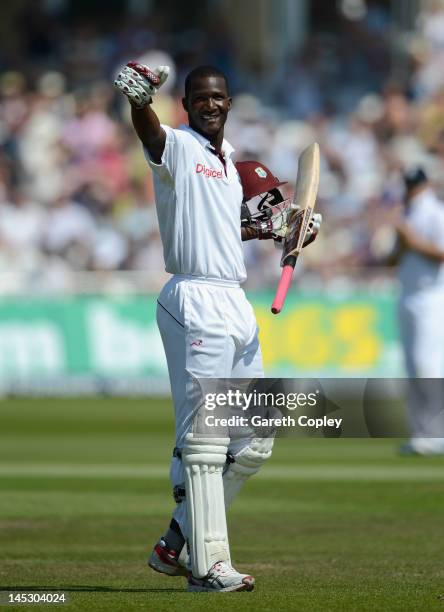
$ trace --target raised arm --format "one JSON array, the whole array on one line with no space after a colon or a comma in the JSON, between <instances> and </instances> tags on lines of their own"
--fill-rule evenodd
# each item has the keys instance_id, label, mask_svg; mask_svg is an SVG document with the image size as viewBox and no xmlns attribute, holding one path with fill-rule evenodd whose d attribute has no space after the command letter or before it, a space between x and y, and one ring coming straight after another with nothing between
<instances>
[{"instance_id":1,"label":"raised arm","mask_svg":"<svg viewBox=\"0 0 444 612\"><path fill-rule=\"evenodd\" d=\"M166 135L160 124L158 117L150 105L140 109L132 105L131 112L132 122L136 132L143 145L147 149L152 160L156 163L160 164L165 145Z\"/></svg>"},{"instance_id":2,"label":"raised arm","mask_svg":"<svg viewBox=\"0 0 444 612\"><path fill-rule=\"evenodd\" d=\"M118 75L114 83L117 89L126 95L131 105L131 113L133 125L139 138L144 146L148 151L151 158L155 163L160 163L165 145L166 135L160 124L158 117L151 107L152 99L168 76L169 70L168 66L161 66L153 70L136 62L129 62Z\"/></svg>"}]
</instances>

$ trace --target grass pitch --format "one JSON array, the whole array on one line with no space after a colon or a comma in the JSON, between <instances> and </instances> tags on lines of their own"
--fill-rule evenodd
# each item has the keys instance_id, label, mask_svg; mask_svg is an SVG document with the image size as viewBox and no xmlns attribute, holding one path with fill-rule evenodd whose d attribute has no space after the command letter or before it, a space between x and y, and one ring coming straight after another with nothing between
<instances>
[{"instance_id":1,"label":"grass pitch","mask_svg":"<svg viewBox=\"0 0 444 612\"><path fill-rule=\"evenodd\" d=\"M444 459L396 458L396 442L384 440L278 439L272 459L246 487L230 511L229 524L233 559L238 569L255 574L257 582L255 592L219 595L185 593L185 579L164 577L146 568L145 559L167 524L173 506L167 470L173 442L172 408L167 400L102 399L18 400L0 401L0 599L8 592L41 592L60 590L70 596L66 610L96 611L140 610L173 611L229 610L262 611L298 610L306 611L399 611L444 609L443 537L444 533ZM30 605L9 608L23 610L41 607Z\"/></svg>"}]
</instances>

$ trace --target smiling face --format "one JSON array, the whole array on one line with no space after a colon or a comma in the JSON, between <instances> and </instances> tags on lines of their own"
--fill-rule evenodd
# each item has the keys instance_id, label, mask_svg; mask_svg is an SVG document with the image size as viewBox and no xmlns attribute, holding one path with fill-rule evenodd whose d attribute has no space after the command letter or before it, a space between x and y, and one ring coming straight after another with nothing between
<instances>
[{"instance_id":1,"label":"smiling face","mask_svg":"<svg viewBox=\"0 0 444 612\"><path fill-rule=\"evenodd\" d=\"M188 114L189 122L190 127L207 138L212 144L221 145L223 137L223 131L232 102L228 94L225 80L223 77L210 75L197 77L192 81L190 89L186 98L183 98L183 105Z\"/></svg>"}]
</instances>

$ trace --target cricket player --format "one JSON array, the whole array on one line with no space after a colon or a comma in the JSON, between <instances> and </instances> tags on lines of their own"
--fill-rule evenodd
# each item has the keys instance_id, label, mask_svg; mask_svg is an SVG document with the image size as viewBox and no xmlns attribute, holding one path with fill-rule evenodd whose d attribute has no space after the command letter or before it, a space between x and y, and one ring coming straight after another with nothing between
<instances>
[{"instance_id":1,"label":"cricket player","mask_svg":"<svg viewBox=\"0 0 444 612\"><path fill-rule=\"evenodd\" d=\"M406 190L404 215L398 222L396 228L399 236L400 254L398 273L401 289L399 308L399 323L407 373L409 380L407 404L412 437L401 449L401 454L412 454L427 455L444 454L444 397L441 381L444 371L444 203L438 199L430 184L424 171L420 168L414 168L404 176Z\"/></svg>"},{"instance_id":2,"label":"cricket player","mask_svg":"<svg viewBox=\"0 0 444 612\"><path fill-rule=\"evenodd\" d=\"M233 441L226 435L203 438L192 433L194 380L201 378L257 378L263 376L262 358L258 340L258 329L253 310L240 286L246 277L241 239L262 238L278 238L283 229L282 219L277 214L266 221L251 220L241 229L242 184L232 158L233 148L224 138L224 127L232 103L225 75L215 67L199 66L186 77L183 101L189 124L176 129L161 125L151 105L153 98L168 76L168 66L161 66L153 70L131 61L117 76L114 86L129 98L134 128L143 145L145 156L153 174L157 212L163 247L166 271L173 275L158 297L157 320L166 353L175 413L176 441L170 472L176 505L169 528L155 547L149 561L151 568L168 575L188 575L188 590L211 592L253 590L254 578L248 574L242 574L232 567L227 533L226 510L247 479L256 472L271 454L273 439L249 438ZM310 240L318 233L321 219L313 218ZM270 180L268 169L257 164L257 175ZM276 187L277 179L273 176L272 185Z\"/></svg>"}]
</instances>

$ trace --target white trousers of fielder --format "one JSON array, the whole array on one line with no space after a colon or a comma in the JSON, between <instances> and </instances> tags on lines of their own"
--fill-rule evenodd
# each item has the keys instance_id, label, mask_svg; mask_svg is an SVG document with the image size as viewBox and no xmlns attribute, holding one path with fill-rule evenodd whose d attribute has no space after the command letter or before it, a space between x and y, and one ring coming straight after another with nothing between
<instances>
[{"instance_id":1,"label":"white trousers of fielder","mask_svg":"<svg viewBox=\"0 0 444 612\"><path fill-rule=\"evenodd\" d=\"M444 288L433 288L402 296L399 306L399 327L405 358L406 373L410 380L407 404L413 445L420 452L438 451L444 453L444 417L442 388L439 381L434 382L426 379L442 379L444 375L444 324L443 320L444 304Z\"/></svg>"},{"instance_id":2,"label":"white trousers of fielder","mask_svg":"<svg viewBox=\"0 0 444 612\"><path fill-rule=\"evenodd\" d=\"M166 354L175 413L176 447L182 450L182 458L172 457L170 475L173 486L185 484L186 502L177 505L173 515L190 545L193 576L204 576L215 562L223 560L230 561L225 515L225 511L247 478L254 474L271 454L273 439L242 438L231 441L229 437L196 441L191 433L195 404L193 397L196 387L193 381L197 378L263 378L262 358L258 338L258 330L253 310L238 283L180 275L175 275L163 288L158 299L157 320ZM227 469L225 455L229 451L236 459Z\"/></svg>"}]
</instances>

